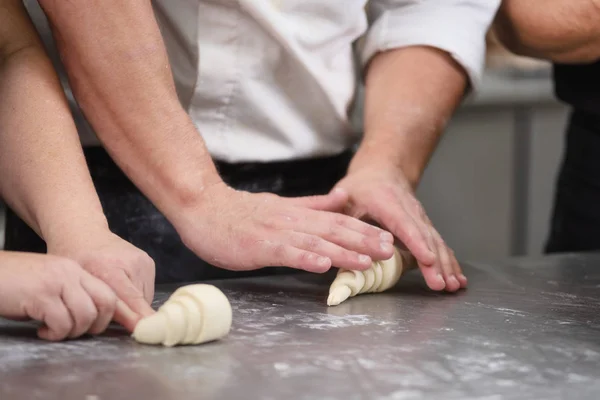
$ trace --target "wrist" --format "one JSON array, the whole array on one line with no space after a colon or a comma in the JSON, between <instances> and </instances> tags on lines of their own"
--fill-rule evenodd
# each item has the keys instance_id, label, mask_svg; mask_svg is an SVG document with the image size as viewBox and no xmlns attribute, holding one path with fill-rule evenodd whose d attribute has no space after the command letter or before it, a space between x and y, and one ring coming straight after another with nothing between
<instances>
[{"instance_id":1,"label":"wrist","mask_svg":"<svg viewBox=\"0 0 600 400\"><path fill-rule=\"evenodd\" d=\"M401 145L390 145L384 140L382 145L377 145L377 143L364 141L359 147L348 168L348 174L355 174L364 171L377 171L388 174L400 174L405 177L413 189L417 187L423 173L426 162L422 157L417 157L418 151L407 152L406 146Z\"/></svg>"},{"instance_id":2,"label":"wrist","mask_svg":"<svg viewBox=\"0 0 600 400\"><path fill-rule=\"evenodd\" d=\"M47 225L42 231L42 236L47 245L48 253L66 256L76 253L88 246L96 242L101 238L112 235L106 218L103 213L100 215L73 215L59 218L60 223Z\"/></svg>"},{"instance_id":3,"label":"wrist","mask_svg":"<svg viewBox=\"0 0 600 400\"><path fill-rule=\"evenodd\" d=\"M205 203L209 201L211 196L211 189L216 186L226 186L212 162L200 171L195 171L171 183L166 197L164 211L165 215L173 224L175 219L181 214L189 210L195 210L202 207Z\"/></svg>"}]
</instances>

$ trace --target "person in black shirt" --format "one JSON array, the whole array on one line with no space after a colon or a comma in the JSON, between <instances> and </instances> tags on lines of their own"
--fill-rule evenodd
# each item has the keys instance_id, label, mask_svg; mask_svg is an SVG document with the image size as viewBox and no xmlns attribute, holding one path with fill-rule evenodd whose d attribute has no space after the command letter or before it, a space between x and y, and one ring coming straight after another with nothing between
<instances>
[{"instance_id":1,"label":"person in black shirt","mask_svg":"<svg viewBox=\"0 0 600 400\"><path fill-rule=\"evenodd\" d=\"M546 253L587 251L600 250L600 0L560 0L549 2L545 0L504 0L495 21L494 27L499 38L510 51L519 55L545 59L553 62L553 74L556 97L572 107L566 134L566 146L556 186L551 227L545 249Z\"/></svg>"}]
</instances>

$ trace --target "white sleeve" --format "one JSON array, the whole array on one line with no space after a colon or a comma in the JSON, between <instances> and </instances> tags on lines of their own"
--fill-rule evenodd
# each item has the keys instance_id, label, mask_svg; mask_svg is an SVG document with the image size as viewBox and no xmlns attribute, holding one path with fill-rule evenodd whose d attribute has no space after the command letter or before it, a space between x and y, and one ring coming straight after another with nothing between
<instances>
[{"instance_id":1,"label":"white sleeve","mask_svg":"<svg viewBox=\"0 0 600 400\"><path fill-rule=\"evenodd\" d=\"M381 51L410 46L430 46L448 52L465 70L469 77L472 88L476 91L479 86L485 62L485 36L500 5L501 0L370 0L367 10L370 22L370 28L366 35L361 52L362 64L366 65L374 55Z\"/></svg>"}]
</instances>

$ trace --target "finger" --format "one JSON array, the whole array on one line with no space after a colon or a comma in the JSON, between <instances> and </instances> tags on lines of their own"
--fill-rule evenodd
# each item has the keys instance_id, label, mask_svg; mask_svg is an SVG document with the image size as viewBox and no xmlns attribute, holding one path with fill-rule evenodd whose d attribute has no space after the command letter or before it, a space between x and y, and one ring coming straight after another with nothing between
<instances>
[{"instance_id":1,"label":"finger","mask_svg":"<svg viewBox=\"0 0 600 400\"><path fill-rule=\"evenodd\" d=\"M51 341L59 341L65 339L71 331L74 324L70 313L62 301L57 299L54 301L48 302L44 307L44 314L41 320L43 321L44 325L38 329L38 336L43 339Z\"/></svg>"},{"instance_id":2,"label":"finger","mask_svg":"<svg viewBox=\"0 0 600 400\"><path fill-rule=\"evenodd\" d=\"M116 310L114 314L114 321L123 326L127 331L131 333L134 331L137 324L142 318L142 316L136 313L125 303L121 300L117 300L116 305Z\"/></svg>"},{"instance_id":3,"label":"finger","mask_svg":"<svg viewBox=\"0 0 600 400\"><path fill-rule=\"evenodd\" d=\"M81 279L82 286L89 295L94 303L97 311L97 317L90 327L88 333L95 335L99 334L105 331L113 318L116 309L117 297L110 287L103 282L90 276L89 278L86 277Z\"/></svg>"},{"instance_id":4,"label":"finger","mask_svg":"<svg viewBox=\"0 0 600 400\"><path fill-rule=\"evenodd\" d=\"M156 269L154 260L145 252L141 251L135 261L136 268L125 270L126 273L132 282L137 283L136 287L140 288L147 303L151 304L154 296L155 280ZM133 275L128 272L126 271L133 271Z\"/></svg>"},{"instance_id":5,"label":"finger","mask_svg":"<svg viewBox=\"0 0 600 400\"><path fill-rule=\"evenodd\" d=\"M318 236L297 232L290 232L286 235L287 242L297 249L306 250L312 253L329 258L332 265L341 268L355 270L365 270L371 267L373 261L369 256L348 250L324 239Z\"/></svg>"},{"instance_id":6,"label":"finger","mask_svg":"<svg viewBox=\"0 0 600 400\"><path fill-rule=\"evenodd\" d=\"M441 272L436 268L432 266L419 264L419 268L424 279L428 287L432 290L437 291L441 291L445 289L445 281Z\"/></svg>"},{"instance_id":7,"label":"finger","mask_svg":"<svg viewBox=\"0 0 600 400\"><path fill-rule=\"evenodd\" d=\"M386 240L382 240L382 236L366 236L354 230L336 224L324 225L314 225L308 225L304 228L311 234L319 237L340 247L344 250L350 251L359 255L364 255L376 261L388 259L392 256L394 251L393 244ZM341 266L335 263L338 261L332 259L334 266Z\"/></svg>"},{"instance_id":8,"label":"finger","mask_svg":"<svg viewBox=\"0 0 600 400\"><path fill-rule=\"evenodd\" d=\"M399 204L391 201L383 201L381 197L373 200L373 205L370 211L371 216L379 223L389 229L393 235L399 239L415 257L420 265L431 266L436 262L435 246L432 245L431 241L408 212Z\"/></svg>"},{"instance_id":9,"label":"finger","mask_svg":"<svg viewBox=\"0 0 600 400\"><path fill-rule=\"evenodd\" d=\"M455 275L454 274L454 267L447 247L437 232L433 231L432 233L437 247L439 264L445 281L445 290L451 292L455 292L460 288L460 284Z\"/></svg>"},{"instance_id":10,"label":"finger","mask_svg":"<svg viewBox=\"0 0 600 400\"><path fill-rule=\"evenodd\" d=\"M104 280L112 289L116 293L117 297L127 304L131 310L142 316L146 316L150 315L154 312L150 305L146 300L142 291L136 287L127 274L122 269L115 269L113 273L109 276L105 276Z\"/></svg>"},{"instance_id":11,"label":"finger","mask_svg":"<svg viewBox=\"0 0 600 400\"><path fill-rule=\"evenodd\" d=\"M73 325L69 335L70 338L75 338L80 336L87 332L90 327L96 319L98 312L93 301L88 294L80 284L73 284L63 290L62 297L64 303L71 315L73 321Z\"/></svg>"},{"instance_id":12,"label":"finger","mask_svg":"<svg viewBox=\"0 0 600 400\"><path fill-rule=\"evenodd\" d=\"M453 267L454 273L460 284L461 289L462 288L466 288L468 284L468 281L462 270L462 269L454 253L451 249L449 249L451 260Z\"/></svg>"},{"instance_id":13,"label":"finger","mask_svg":"<svg viewBox=\"0 0 600 400\"><path fill-rule=\"evenodd\" d=\"M287 199L288 201L297 206L310 208L315 210L319 210L337 212L341 212L345 207L349 199L347 191L337 188L332 190L329 194L324 195L300 197Z\"/></svg>"},{"instance_id":14,"label":"finger","mask_svg":"<svg viewBox=\"0 0 600 400\"><path fill-rule=\"evenodd\" d=\"M332 264L331 260L327 257L305 250L296 248L290 245L265 240L261 242L261 254L264 255L257 260L256 265L271 266L283 266L307 271L317 273L322 273L327 271L331 268Z\"/></svg>"},{"instance_id":15,"label":"finger","mask_svg":"<svg viewBox=\"0 0 600 400\"><path fill-rule=\"evenodd\" d=\"M353 237L370 238L374 239L368 246L371 252L376 252L381 251L379 244L382 242L393 244L393 238L392 234L380 228L355 218L338 213L328 212L308 211L294 223L293 229L309 233L318 235L322 237L327 234L335 233L340 234L347 230L350 233L356 233L360 235ZM387 257L391 257L391 253Z\"/></svg>"},{"instance_id":16,"label":"finger","mask_svg":"<svg viewBox=\"0 0 600 400\"><path fill-rule=\"evenodd\" d=\"M151 272L141 279L142 283L142 288L143 294L147 304L151 304L154 298L155 284L155 266L154 261L149 257L151 261L152 267L150 270Z\"/></svg>"},{"instance_id":17,"label":"finger","mask_svg":"<svg viewBox=\"0 0 600 400\"><path fill-rule=\"evenodd\" d=\"M153 277L151 282L144 282L143 281L142 286L144 298L147 304L152 304L154 297L155 286L154 285L154 277Z\"/></svg>"}]
</instances>

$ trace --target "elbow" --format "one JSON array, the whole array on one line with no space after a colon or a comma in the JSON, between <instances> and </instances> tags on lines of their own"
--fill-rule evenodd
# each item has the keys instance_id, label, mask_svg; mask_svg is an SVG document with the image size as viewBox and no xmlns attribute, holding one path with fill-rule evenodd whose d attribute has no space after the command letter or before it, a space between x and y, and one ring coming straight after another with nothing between
<instances>
[{"instance_id":1,"label":"elbow","mask_svg":"<svg viewBox=\"0 0 600 400\"><path fill-rule=\"evenodd\" d=\"M541 59L556 63L571 64L586 64L595 62L600 59L600 40L593 43L566 43L560 46L554 46L554 38L548 37L541 35L531 35L526 39L519 35L505 35L499 39L503 46L510 52L519 56Z\"/></svg>"},{"instance_id":2,"label":"elbow","mask_svg":"<svg viewBox=\"0 0 600 400\"><path fill-rule=\"evenodd\" d=\"M576 36L570 32L558 30L553 27L540 26L533 17L524 16L520 18L516 15L512 15L501 11L497 16L493 25L493 30L499 42L510 52L520 56L546 60L559 63L583 64L597 61L600 57L600 39L595 36L582 35L579 31Z\"/></svg>"},{"instance_id":3,"label":"elbow","mask_svg":"<svg viewBox=\"0 0 600 400\"><path fill-rule=\"evenodd\" d=\"M507 50L516 55L520 56L547 59L547 55L552 51L549 45L552 41L551 37L540 30L535 25L529 24L524 24L518 25L508 16L499 14L496 19L492 28L496 38Z\"/></svg>"}]
</instances>

